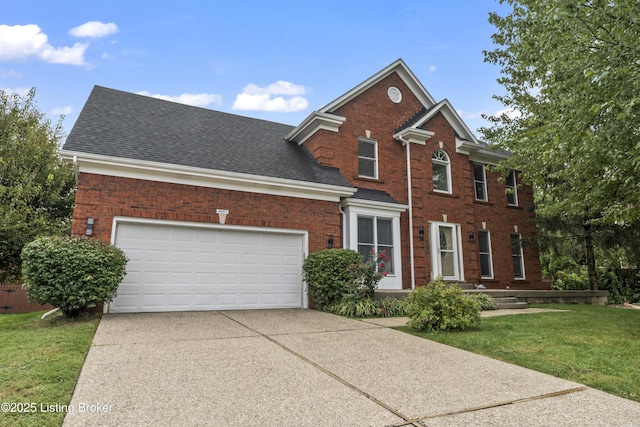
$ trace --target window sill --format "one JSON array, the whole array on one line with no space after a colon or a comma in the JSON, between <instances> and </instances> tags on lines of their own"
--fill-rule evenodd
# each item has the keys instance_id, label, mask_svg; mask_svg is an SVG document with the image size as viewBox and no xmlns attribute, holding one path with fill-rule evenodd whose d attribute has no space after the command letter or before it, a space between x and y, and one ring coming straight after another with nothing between
<instances>
[{"instance_id":1,"label":"window sill","mask_svg":"<svg viewBox=\"0 0 640 427\"><path fill-rule=\"evenodd\" d=\"M461 197L452 193L440 192L435 191L431 191L427 194L433 195L451 198L459 198Z\"/></svg>"},{"instance_id":2,"label":"window sill","mask_svg":"<svg viewBox=\"0 0 640 427\"><path fill-rule=\"evenodd\" d=\"M487 200L482 200L474 199L474 204L484 205L489 206L494 206L495 204Z\"/></svg>"},{"instance_id":3,"label":"window sill","mask_svg":"<svg viewBox=\"0 0 640 427\"><path fill-rule=\"evenodd\" d=\"M384 184L384 181L379 178L368 177L364 176L355 176L353 179L356 181L369 182L373 182L380 183Z\"/></svg>"}]
</instances>

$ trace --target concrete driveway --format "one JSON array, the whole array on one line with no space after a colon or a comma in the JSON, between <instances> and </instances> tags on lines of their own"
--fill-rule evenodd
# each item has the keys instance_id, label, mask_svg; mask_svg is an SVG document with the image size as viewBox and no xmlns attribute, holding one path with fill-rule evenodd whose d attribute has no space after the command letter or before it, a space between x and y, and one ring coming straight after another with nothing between
<instances>
[{"instance_id":1,"label":"concrete driveway","mask_svg":"<svg viewBox=\"0 0 640 427\"><path fill-rule=\"evenodd\" d=\"M242 311L166 313L103 316L76 387L64 426L104 425L109 426L137 425L196 426L359 426L568 425L640 425L640 403L620 398L574 383L453 348L370 323L353 320L311 310Z\"/></svg>"}]
</instances>

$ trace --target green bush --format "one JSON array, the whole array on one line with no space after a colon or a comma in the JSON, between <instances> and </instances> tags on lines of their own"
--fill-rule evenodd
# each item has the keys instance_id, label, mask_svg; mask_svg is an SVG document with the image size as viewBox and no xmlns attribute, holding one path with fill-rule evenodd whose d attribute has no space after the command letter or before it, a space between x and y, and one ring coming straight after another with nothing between
<instances>
[{"instance_id":1,"label":"green bush","mask_svg":"<svg viewBox=\"0 0 640 427\"><path fill-rule=\"evenodd\" d=\"M346 285L353 282L353 267L362 263L362 257L357 251L346 249L326 249L313 252L306 258L303 264L303 276L307 286L307 290L309 295L315 303L316 307L321 309L340 300L346 291Z\"/></svg>"},{"instance_id":2,"label":"green bush","mask_svg":"<svg viewBox=\"0 0 640 427\"><path fill-rule=\"evenodd\" d=\"M466 297L474 299L477 304L480 311L491 310L496 310L497 308L494 299L486 294L482 293L475 294L465 294Z\"/></svg>"},{"instance_id":3,"label":"green bush","mask_svg":"<svg viewBox=\"0 0 640 427\"><path fill-rule=\"evenodd\" d=\"M343 316L352 317L391 317L406 316L407 312L407 305L406 301L388 297L383 299L372 299L368 298L344 298L336 302L325 307L324 310L331 313Z\"/></svg>"},{"instance_id":4,"label":"green bush","mask_svg":"<svg viewBox=\"0 0 640 427\"><path fill-rule=\"evenodd\" d=\"M409 304L408 311L410 318L408 326L419 331L425 331L429 332L440 331L463 330L478 323L480 318L478 306L474 299L466 297L462 289L456 286L448 287L442 280L438 279L410 293L407 299Z\"/></svg>"},{"instance_id":5,"label":"green bush","mask_svg":"<svg viewBox=\"0 0 640 427\"><path fill-rule=\"evenodd\" d=\"M407 301L389 297L384 298L376 301L381 311L381 315L384 317L399 317L406 316L407 314L408 305Z\"/></svg>"},{"instance_id":6,"label":"green bush","mask_svg":"<svg viewBox=\"0 0 640 427\"><path fill-rule=\"evenodd\" d=\"M22 271L27 295L30 301L41 304L47 303L60 308L66 317L77 317L86 310L99 304L111 301L116 295L118 286L124 277L127 258L121 250L99 240L80 237L41 237L26 245L22 252Z\"/></svg>"}]
</instances>

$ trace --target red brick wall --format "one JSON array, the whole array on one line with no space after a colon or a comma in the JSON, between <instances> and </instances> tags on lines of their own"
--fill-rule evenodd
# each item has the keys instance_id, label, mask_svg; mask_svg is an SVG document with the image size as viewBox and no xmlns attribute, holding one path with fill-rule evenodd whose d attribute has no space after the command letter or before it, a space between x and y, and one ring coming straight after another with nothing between
<instances>
[{"instance_id":1,"label":"red brick wall","mask_svg":"<svg viewBox=\"0 0 640 427\"><path fill-rule=\"evenodd\" d=\"M443 114L438 113L421 127L435 133L424 145L411 144L411 155L415 266L416 285L423 285L431 278L431 262L429 250L429 221L443 221L443 214L447 216L447 222L461 224L463 257L465 280L469 283L481 283L493 288L534 288L540 286L540 266L537 252L528 246L524 249L526 281L514 281L510 245L510 235L515 224L524 238L535 236L535 227L528 223L533 200L530 188L519 189L519 208L507 207L504 184L497 181L497 174L487 173L489 203L475 202L472 164L467 156L456 152L456 133ZM422 109L422 105L396 73L392 74L334 112L347 118L338 133L327 131L319 131L304 143L321 164L337 167L353 186L385 191L400 203L408 204L406 165L406 148L393 138L394 131ZM366 137L366 130L370 130L370 138L378 141L379 179L358 178L358 137ZM467 242L470 231L476 236L483 220L491 233L495 280L490 281L480 280L480 272L477 242ZM431 155L441 144L449 156L451 164L452 195L433 192ZM403 288L411 286L408 213L402 213L401 221ZM402 91L402 101L397 105L388 98L387 90L392 84ZM425 238L421 241L418 231L420 226L424 226Z\"/></svg>"},{"instance_id":2,"label":"red brick wall","mask_svg":"<svg viewBox=\"0 0 640 427\"><path fill-rule=\"evenodd\" d=\"M94 235L104 241L110 241L113 216L214 223L220 222L215 209L229 209L229 214L226 219L226 224L248 226L309 230L309 251L327 248L329 235L333 235L336 247L341 247L341 221L338 203L287 197L249 193L135 179L80 173L79 177L72 231L75 235L84 235L88 218L94 218Z\"/></svg>"}]
</instances>

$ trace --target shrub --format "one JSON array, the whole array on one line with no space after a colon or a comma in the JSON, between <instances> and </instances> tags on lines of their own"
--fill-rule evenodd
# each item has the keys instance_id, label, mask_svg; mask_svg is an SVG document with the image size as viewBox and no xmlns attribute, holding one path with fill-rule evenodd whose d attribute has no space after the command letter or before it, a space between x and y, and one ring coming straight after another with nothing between
<instances>
[{"instance_id":1,"label":"shrub","mask_svg":"<svg viewBox=\"0 0 640 427\"><path fill-rule=\"evenodd\" d=\"M414 329L427 332L440 331L463 330L478 323L480 318L478 306L474 299L466 297L461 289L456 286L448 287L442 280L438 279L410 293L407 299L409 304L408 311L410 318L408 325Z\"/></svg>"},{"instance_id":2,"label":"shrub","mask_svg":"<svg viewBox=\"0 0 640 427\"><path fill-rule=\"evenodd\" d=\"M353 267L362 262L362 257L357 251L346 249L326 249L313 252L306 258L303 264L303 277L306 282L308 294L313 300L317 307L321 309L340 300L346 291L346 287L353 279Z\"/></svg>"},{"instance_id":3,"label":"shrub","mask_svg":"<svg viewBox=\"0 0 640 427\"><path fill-rule=\"evenodd\" d=\"M125 267L128 260L121 250L99 240L80 237L41 237L26 245L22 252L22 270L27 295L30 301L42 304L47 303L60 308L66 317L76 317L88 309L94 307L98 304L112 301L116 294L118 286L125 274Z\"/></svg>"},{"instance_id":4,"label":"shrub","mask_svg":"<svg viewBox=\"0 0 640 427\"><path fill-rule=\"evenodd\" d=\"M408 304L406 300L401 300L389 297L387 297L376 301L381 311L381 315L384 317L395 317L406 316L407 312Z\"/></svg>"},{"instance_id":5,"label":"shrub","mask_svg":"<svg viewBox=\"0 0 640 427\"><path fill-rule=\"evenodd\" d=\"M325 307L325 311L342 316L353 317L390 317L405 316L407 313L407 305L406 301L388 297L380 300L368 298L357 299L355 298L344 298L332 304Z\"/></svg>"},{"instance_id":6,"label":"shrub","mask_svg":"<svg viewBox=\"0 0 640 427\"><path fill-rule=\"evenodd\" d=\"M494 299L486 294L480 293L475 294L465 294L466 297L474 299L477 304L480 311L491 310L496 310L497 308Z\"/></svg>"}]
</instances>

